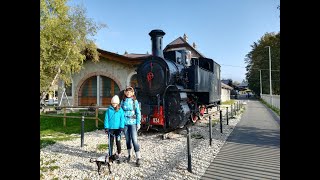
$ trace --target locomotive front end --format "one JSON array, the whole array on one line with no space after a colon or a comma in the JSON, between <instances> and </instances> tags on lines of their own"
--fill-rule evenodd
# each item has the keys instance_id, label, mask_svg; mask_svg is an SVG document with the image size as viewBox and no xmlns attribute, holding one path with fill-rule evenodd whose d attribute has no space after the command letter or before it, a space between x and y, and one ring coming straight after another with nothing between
<instances>
[{"instance_id":1,"label":"locomotive front end","mask_svg":"<svg viewBox=\"0 0 320 180\"><path fill-rule=\"evenodd\" d=\"M174 80L174 75L178 72L177 68L174 63L165 59L163 55L162 46L162 39L165 34L162 30L153 30L148 34L151 36L152 46L152 56L139 65L137 72L137 78L139 86L143 92L147 93L150 96L155 96L163 93L168 85L172 84Z\"/></svg>"}]
</instances>

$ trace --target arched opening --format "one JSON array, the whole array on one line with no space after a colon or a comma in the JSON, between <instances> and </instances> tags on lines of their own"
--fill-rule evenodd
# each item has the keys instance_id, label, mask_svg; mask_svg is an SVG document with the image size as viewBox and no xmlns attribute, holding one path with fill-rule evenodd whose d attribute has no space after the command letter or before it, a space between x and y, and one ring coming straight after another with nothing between
<instances>
[{"instance_id":1,"label":"arched opening","mask_svg":"<svg viewBox=\"0 0 320 180\"><path fill-rule=\"evenodd\" d=\"M131 76L130 81L130 86L134 88L137 87L138 87L137 76L137 74L135 74Z\"/></svg>"},{"instance_id":2,"label":"arched opening","mask_svg":"<svg viewBox=\"0 0 320 180\"><path fill-rule=\"evenodd\" d=\"M99 104L97 103L98 99L100 101L99 105L101 106L105 106L110 105L110 103L111 99L114 95L119 94L119 87L115 81L105 76L99 76L99 78L96 77L98 76L93 76L84 81L79 90L79 94L78 101L79 106L89 106L95 104ZM97 80L98 78L99 80L99 86L97 82ZM99 94L99 98L97 98L98 93ZM96 89L99 87L99 90Z\"/></svg>"}]
</instances>

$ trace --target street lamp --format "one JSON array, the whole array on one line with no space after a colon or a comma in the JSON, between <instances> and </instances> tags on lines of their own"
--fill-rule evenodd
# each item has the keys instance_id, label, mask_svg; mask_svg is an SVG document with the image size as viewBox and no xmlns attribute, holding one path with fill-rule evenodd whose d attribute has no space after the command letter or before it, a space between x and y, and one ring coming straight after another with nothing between
<instances>
[{"instance_id":1,"label":"street lamp","mask_svg":"<svg viewBox=\"0 0 320 180\"><path fill-rule=\"evenodd\" d=\"M270 76L269 74L270 82L270 92L271 102L271 106L273 106L272 90L271 73L271 53L270 46L267 46L264 48L268 47L269 49L269 72Z\"/></svg>"}]
</instances>

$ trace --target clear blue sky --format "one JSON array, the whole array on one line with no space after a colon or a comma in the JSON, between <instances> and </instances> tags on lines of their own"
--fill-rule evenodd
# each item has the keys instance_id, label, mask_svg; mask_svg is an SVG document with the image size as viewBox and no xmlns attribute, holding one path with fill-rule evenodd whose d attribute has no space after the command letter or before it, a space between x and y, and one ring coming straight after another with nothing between
<instances>
[{"instance_id":1,"label":"clear blue sky","mask_svg":"<svg viewBox=\"0 0 320 180\"><path fill-rule=\"evenodd\" d=\"M87 16L97 22L105 23L108 27L100 30L95 37L97 46L104 50L122 54L126 51L129 53L151 53L151 41L148 33L154 29L162 29L166 34L163 39L163 44L166 45L186 32L189 44L195 42L199 51L207 57L213 59L221 65L221 78L230 78L236 81L241 82L245 77L246 72L244 59L246 54L251 50L251 45L256 42L267 32L280 32L280 11L276 8L280 4L280 0L181 0L163 0L159 1L151 0L73 0L67 3L70 5L81 4L87 9Z\"/></svg>"}]
</instances>

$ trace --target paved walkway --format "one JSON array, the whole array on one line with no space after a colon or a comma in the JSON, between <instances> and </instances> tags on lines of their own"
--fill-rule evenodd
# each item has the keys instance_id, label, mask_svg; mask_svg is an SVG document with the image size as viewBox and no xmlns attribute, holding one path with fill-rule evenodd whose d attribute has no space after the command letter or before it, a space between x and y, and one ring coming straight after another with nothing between
<instances>
[{"instance_id":1,"label":"paved walkway","mask_svg":"<svg viewBox=\"0 0 320 180\"><path fill-rule=\"evenodd\" d=\"M230 135L212 163L210 165L201 179L270 179L280 179L280 126L279 124L280 120L265 106L257 100L249 100L246 106L246 109L241 120Z\"/></svg>"}]
</instances>

